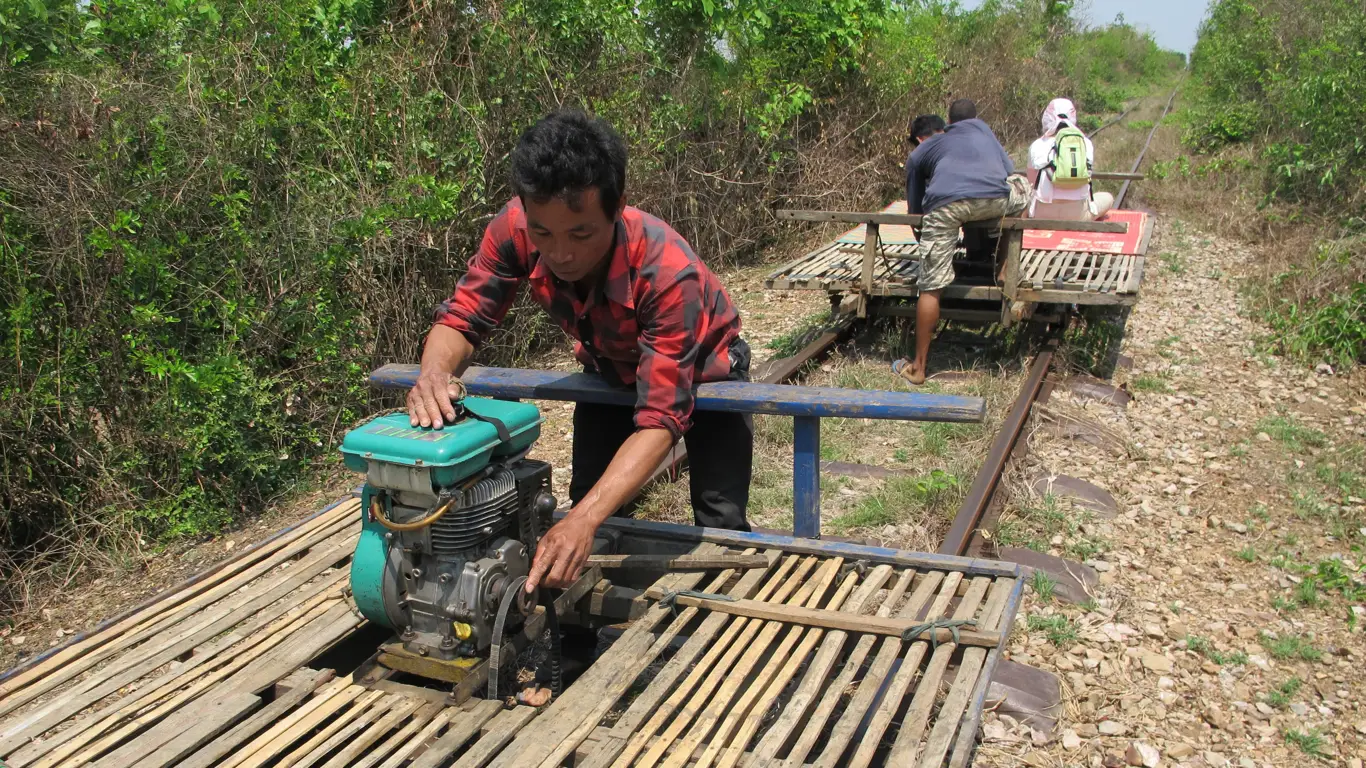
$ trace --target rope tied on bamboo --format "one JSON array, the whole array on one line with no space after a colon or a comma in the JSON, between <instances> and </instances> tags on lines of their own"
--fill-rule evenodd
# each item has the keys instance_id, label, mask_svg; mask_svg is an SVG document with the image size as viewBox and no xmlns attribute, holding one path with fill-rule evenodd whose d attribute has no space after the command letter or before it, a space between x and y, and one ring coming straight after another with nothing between
<instances>
[{"instance_id":1,"label":"rope tied on bamboo","mask_svg":"<svg viewBox=\"0 0 1366 768\"><path fill-rule=\"evenodd\" d=\"M924 633L931 632L928 639L933 649L937 649L940 643L938 636L933 630L946 629L951 633L953 644L960 644L959 628L966 626L976 627L976 620L966 619L941 619L911 626L902 632L901 637L902 642L908 643L916 640Z\"/></svg>"}]
</instances>

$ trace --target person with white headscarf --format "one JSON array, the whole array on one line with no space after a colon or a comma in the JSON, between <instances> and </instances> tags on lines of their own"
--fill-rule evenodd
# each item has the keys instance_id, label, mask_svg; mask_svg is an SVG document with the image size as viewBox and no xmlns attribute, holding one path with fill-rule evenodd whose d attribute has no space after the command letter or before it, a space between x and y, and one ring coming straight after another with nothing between
<instances>
[{"instance_id":1,"label":"person with white headscarf","mask_svg":"<svg viewBox=\"0 0 1366 768\"><path fill-rule=\"evenodd\" d=\"M1051 170L1055 154L1056 138L1059 131L1066 127L1077 127L1078 113L1073 103L1067 98L1056 98L1049 103L1042 116L1043 135L1030 146L1027 175L1034 189L1028 215L1032 218L1071 220L1094 220L1102 216L1114 206L1114 197L1108 192L1093 192L1090 184L1074 187L1054 186ZM1090 139L1086 137L1085 142L1088 165L1094 165L1094 147Z\"/></svg>"}]
</instances>

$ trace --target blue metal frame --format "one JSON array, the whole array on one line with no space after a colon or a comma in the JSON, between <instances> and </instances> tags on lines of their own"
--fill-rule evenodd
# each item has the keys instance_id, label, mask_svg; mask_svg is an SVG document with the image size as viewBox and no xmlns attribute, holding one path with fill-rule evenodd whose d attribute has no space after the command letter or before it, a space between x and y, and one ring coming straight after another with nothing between
<instances>
[{"instance_id":1,"label":"blue metal frame","mask_svg":"<svg viewBox=\"0 0 1366 768\"><path fill-rule=\"evenodd\" d=\"M694 408L701 410L794 416L794 536L820 539L820 418L833 417L920 421L981 422L985 414L985 399L918 393L767 384L746 382L701 383L695 390ZM534 370L474 367L461 377L469 394L491 398L553 400L629 406L637 404L635 390L613 387L597 375ZM415 384L420 368L416 365L389 364L371 373L369 380L373 386L388 389L409 389Z\"/></svg>"}]
</instances>

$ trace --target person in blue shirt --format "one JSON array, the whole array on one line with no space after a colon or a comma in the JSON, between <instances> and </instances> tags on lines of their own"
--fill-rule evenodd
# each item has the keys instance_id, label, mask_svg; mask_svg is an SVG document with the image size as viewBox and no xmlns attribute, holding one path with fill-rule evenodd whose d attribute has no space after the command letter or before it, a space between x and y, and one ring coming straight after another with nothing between
<instances>
[{"instance_id":1,"label":"person in blue shirt","mask_svg":"<svg viewBox=\"0 0 1366 768\"><path fill-rule=\"evenodd\" d=\"M918 289L915 359L896 368L898 373L917 386L925 381L930 343L940 315L939 299L943 289L954 281L953 258L959 243L959 233L963 223L1005 217L1020 213L1028 205L1030 190L1025 177L1014 174L1013 164L989 126L977 117L976 104L967 98L954 101L949 109L949 123L941 133L933 133L921 140L908 159L906 183L908 213L924 214L918 251L921 262Z\"/></svg>"}]
</instances>

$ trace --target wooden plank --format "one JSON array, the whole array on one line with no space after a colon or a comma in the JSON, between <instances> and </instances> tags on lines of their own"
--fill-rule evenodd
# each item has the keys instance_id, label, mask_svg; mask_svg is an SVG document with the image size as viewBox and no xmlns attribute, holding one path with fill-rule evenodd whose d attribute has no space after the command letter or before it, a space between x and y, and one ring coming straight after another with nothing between
<instances>
[{"instance_id":1,"label":"wooden plank","mask_svg":"<svg viewBox=\"0 0 1366 768\"><path fill-rule=\"evenodd\" d=\"M760 763L772 760L781 749L785 748L817 696L825 690L825 682L833 668L848 637L848 632L834 631L825 635L803 678L787 701L779 715L754 751L755 762ZM881 615L889 615L893 607L910 586L915 572L908 570L903 572L895 586L888 592L878 610ZM879 587L861 590L845 609L852 613L860 613L878 591ZM875 584L885 583L885 577L890 575L890 567L883 565L876 569L864 585L870 587ZM817 728L826 718L818 718Z\"/></svg>"},{"instance_id":2,"label":"wooden plank","mask_svg":"<svg viewBox=\"0 0 1366 768\"><path fill-rule=\"evenodd\" d=\"M866 226L864 249L862 258L861 281L864 291L871 292L873 285L873 269L874 261L877 255L879 243L879 223L870 221Z\"/></svg>"},{"instance_id":3,"label":"wooden plank","mask_svg":"<svg viewBox=\"0 0 1366 768\"><path fill-rule=\"evenodd\" d=\"M1132 273L1123 291L1125 294L1135 294L1139 293L1143 277L1145 262L1145 257L1140 256L1136 258Z\"/></svg>"},{"instance_id":4,"label":"wooden plank","mask_svg":"<svg viewBox=\"0 0 1366 768\"><path fill-rule=\"evenodd\" d=\"M249 694L237 694L223 698L213 697L199 700L175 712L152 729L93 764L98 768L123 768L135 764L142 768L161 768L175 762L224 731L237 721L262 703L260 697Z\"/></svg>"},{"instance_id":5,"label":"wooden plank","mask_svg":"<svg viewBox=\"0 0 1366 768\"><path fill-rule=\"evenodd\" d=\"M829 768L839 764L860 724L871 714L881 687L886 680L892 666L900 655L904 644L898 639L883 640L875 658L853 698L832 731L823 750L815 762L818 767ZM915 613L901 612L904 617L925 620L935 620L942 616L950 601L954 597L962 574L952 571L944 579L937 596L923 614L917 609ZM918 658L914 666L918 668Z\"/></svg>"},{"instance_id":6,"label":"wooden plank","mask_svg":"<svg viewBox=\"0 0 1366 768\"><path fill-rule=\"evenodd\" d=\"M202 615L201 609L224 597L229 597L244 585L261 576L285 561L354 525L359 501L338 507L333 513L298 531L298 535L281 539L279 549L260 551L259 556L242 562L241 570L220 572L221 578L209 579L179 593L173 594L84 642L62 651L39 664L0 683L0 717L7 714L124 650L144 640L164 638L171 627L187 619L199 619Z\"/></svg>"},{"instance_id":7,"label":"wooden plank","mask_svg":"<svg viewBox=\"0 0 1366 768\"><path fill-rule=\"evenodd\" d=\"M652 739L685 703L694 691L703 691L711 680L709 674L714 667L739 654L736 648L742 648L747 639L746 629L753 624L747 618L727 622L729 617L721 615L726 623L720 637L711 642L705 655L693 668L683 683L667 691L669 697L656 707L654 712L644 726L635 730L613 765L622 768L630 765L650 744ZM766 582L756 597L761 600L785 600L815 564L815 558L808 558L798 564L798 558L788 557L783 560L783 567ZM648 695L659 686L657 682L646 689ZM795 566L795 573L787 574ZM669 739L676 738L677 731Z\"/></svg>"},{"instance_id":8,"label":"wooden plank","mask_svg":"<svg viewBox=\"0 0 1366 768\"><path fill-rule=\"evenodd\" d=\"M758 601L740 599L727 601L679 595L673 599L677 605L698 608L768 621L779 621L826 629L839 629L851 632L873 634L900 638L904 632L920 623L914 620L854 616L837 611L799 606L778 606ZM960 644L994 648L1000 641L999 633L968 629L959 629ZM941 628L923 632L917 639L945 641L952 638L951 630ZM658 600L662 595L661 591L652 588L645 596Z\"/></svg>"},{"instance_id":9,"label":"wooden plank","mask_svg":"<svg viewBox=\"0 0 1366 768\"><path fill-rule=\"evenodd\" d=\"M959 725L970 694L974 687L986 656L986 649L972 648L965 651L950 691L937 713L935 725L926 744L919 763L920 768L939 768L945 759L951 740ZM992 604L1001 606L1012 585L1002 580L995 585ZM948 664L947 657L952 654L952 644L937 648L930 665L932 670L942 651L945 655L944 667ZM999 609L992 608L996 611L996 616L984 616L983 623L994 627L999 619ZM938 681L932 679L927 671L922 687L932 681L938 689ZM894 745L893 762L900 754L910 755L900 752ZM906 762L894 764L910 765ZM898 737L898 746L902 743Z\"/></svg>"},{"instance_id":10,"label":"wooden plank","mask_svg":"<svg viewBox=\"0 0 1366 768\"><path fill-rule=\"evenodd\" d=\"M592 731L621 695L625 693L639 675L691 621L691 616L674 615L671 608L655 606L631 626L612 646L569 690L546 709L547 726L534 733L521 734L496 761L494 765L521 766L559 766ZM701 574L675 574L675 589L688 589L700 582ZM723 571L707 589L719 589L734 575L734 571ZM674 620L659 638L653 636L654 629L671 616Z\"/></svg>"},{"instance_id":11,"label":"wooden plank","mask_svg":"<svg viewBox=\"0 0 1366 768\"><path fill-rule=\"evenodd\" d=\"M825 725L843 698L877 641L876 636L866 635L859 639L839 674L827 689L807 725L799 735L786 759L797 765L803 765L818 740L831 730ZM904 618L915 618L946 579L945 572L931 571L922 575L898 615ZM892 604L884 604L877 612L877 616L889 616L894 608ZM847 731L845 737L852 737L852 731Z\"/></svg>"},{"instance_id":12,"label":"wooden plank","mask_svg":"<svg viewBox=\"0 0 1366 768\"><path fill-rule=\"evenodd\" d=\"M1127 222L1109 222L1018 218L1007 217L1000 219L994 219L966 223L964 227L983 228L999 228L1007 230L1056 230L1078 232L1094 232L1118 234L1127 233ZM924 218L921 214L897 214L878 212L813 211L781 209L776 212L779 219L796 221L893 224L899 224L920 227Z\"/></svg>"},{"instance_id":13,"label":"wooden plank","mask_svg":"<svg viewBox=\"0 0 1366 768\"><path fill-rule=\"evenodd\" d=\"M438 768L452 755L472 739L476 737L484 726L504 711L500 701L483 700L478 702L454 722L451 728L432 744L408 768ZM530 710L530 716L534 716L535 708L519 708Z\"/></svg>"},{"instance_id":14,"label":"wooden plank","mask_svg":"<svg viewBox=\"0 0 1366 768\"><path fill-rule=\"evenodd\" d=\"M490 728L451 768L483 768L529 723L538 716L539 710L533 707L520 706L499 713L490 723ZM436 768L441 761L429 765L420 761L410 768Z\"/></svg>"},{"instance_id":15,"label":"wooden plank","mask_svg":"<svg viewBox=\"0 0 1366 768\"><path fill-rule=\"evenodd\" d=\"M364 753L360 760L356 762L352 768L372 768L409 741L416 741L415 735L420 731L425 731L426 727L436 718L443 717L443 706L436 704L427 704L415 712L404 725L377 746Z\"/></svg>"},{"instance_id":16,"label":"wooden plank","mask_svg":"<svg viewBox=\"0 0 1366 768\"><path fill-rule=\"evenodd\" d=\"M397 768L404 763L425 744L454 720L460 717L463 713L450 709L446 709L441 711L415 735L400 741L396 750L378 768ZM467 723L463 723L458 730L450 732L463 736L462 743L478 732L483 723L482 720L469 729ZM501 702L493 701L486 701L481 703L494 705L495 709L501 707ZM471 720L466 716L463 720Z\"/></svg>"},{"instance_id":17,"label":"wooden plank","mask_svg":"<svg viewBox=\"0 0 1366 768\"><path fill-rule=\"evenodd\" d=\"M896 713L900 710L901 702L913 679L920 675L920 664L929 647L928 643L918 642L911 645L897 672L888 684L886 692L864 734L863 740L858 746L853 757L848 764L849 768L865 768L870 765L886 731ZM989 578L981 577L973 580L969 590L963 597L953 615L953 619L965 620L974 617L991 582ZM934 677L935 663L942 658L945 667L952 655L954 644L950 642L934 649L929 668L920 681L917 692L928 691L931 704L938 687L938 679ZM901 726L902 731L920 721L914 700Z\"/></svg>"},{"instance_id":18,"label":"wooden plank","mask_svg":"<svg viewBox=\"0 0 1366 768\"><path fill-rule=\"evenodd\" d=\"M699 410L796 416L843 417L907 420L982 421L986 403L980 398L916 393L770 384L731 381L704 383L696 388L695 408ZM497 368L470 368L461 378L471 395L500 398L562 400L608 404L635 405L635 391L613 387L596 374ZM370 383L385 388L410 388L416 380L418 365L386 365L370 374Z\"/></svg>"},{"instance_id":19,"label":"wooden plank","mask_svg":"<svg viewBox=\"0 0 1366 768\"><path fill-rule=\"evenodd\" d=\"M277 722L219 764L217 768L236 768L252 758L300 723L313 719L319 711L333 712L365 691L361 687L353 685L352 677L349 675L342 678L338 678L316 692L305 704Z\"/></svg>"},{"instance_id":20,"label":"wooden plank","mask_svg":"<svg viewBox=\"0 0 1366 768\"><path fill-rule=\"evenodd\" d=\"M29 750L22 750L15 755L16 762L28 763L39 754L51 751L48 756L34 764L34 768L49 768L58 764L92 741L96 742L76 757L78 763L87 762L145 726L160 719L287 638L326 611L326 594L320 594L304 606L299 615L283 617L244 641L231 635L201 655L206 663L158 678L157 685L125 696L113 705L98 712ZM205 677L157 706L153 705L185 684L201 676ZM230 654L225 651L239 644L248 648L244 653ZM227 665L207 675L202 675L224 661ZM141 710L140 714L125 723L133 714Z\"/></svg>"},{"instance_id":21,"label":"wooden plank","mask_svg":"<svg viewBox=\"0 0 1366 768\"><path fill-rule=\"evenodd\" d=\"M262 585L203 613L198 620L134 653L127 654L48 703L11 720L0 732L0 754L11 752L17 745L41 734L108 695L144 676L247 619L253 619L248 631L255 632L295 606L281 600L327 569L350 556L355 538L349 535L340 545L323 549ZM43 742L39 754L44 754L71 737L60 734ZM206 654L192 658L186 662L187 668L197 666L212 658ZM282 605L270 608L278 600Z\"/></svg>"},{"instance_id":22,"label":"wooden plank","mask_svg":"<svg viewBox=\"0 0 1366 768\"><path fill-rule=\"evenodd\" d=\"M786 277L794 268L832 246L827 244L822 246L780 266L769 273L766 277L767 280L771 280Z\"/></svg>"},{"instance_id":23,"label":"wooden plank","mask_svg":"<svg viewBox=\"0 0 1366 768\"><path fill-rule=\"evenodd\" d=\"M764 622L746 619L733 623L732 630L739 633L734 643L719 659L708 665L705 659L701 665L708 674L684 705L677 707L675 716L664 731L653 738L638 762L643 766L656 766L663 760L667 752L683 735L695 716L702 713L706 702L710 700L724 681L729 671L749 648L764 626ZM773 601L783 601L787 607L794 607L805 598L803 587L807 584L806 576L817 564L816 558L806 558L792 576L774 594ZM680 746L676 754L684 751Z\"/></svg>"},{"instance_id":24,"label":"wooden plank","mask_svg":"<svg viewBox=\"0 0 1366 768\"><path fill-rule=\"evenodd\" d=\"M664 699L677 691L675 684L685 672L693 671L697 675L684 684L689 691L701 676L692 663L705 651L709 651L716 647L714 641L731 620L726 614L709 614L688 639L618 720L611 732L610 741L604 741L581 768L602 768L611 764L626 747L629 739L652 714ZM786 558L759 592L758 597L763 600L778 586L789 570L797 564L797 558ZM730 593L734 595L748 595L760 586L760 574L752 572L746 574ZM683 612L696 615L697 609L689 608Z\"/></svg>"},{"instance_id":25,"label":"wooden plank","mask_svg":"<svg viewBox=\"0 0 1366 768\"><path fill-rule=\"evenodd\" d=\"M738 733L726 744L717 761L720 768L736 768L745 755L749 744L764 721L764 716L775 703L799 670L825 636L825 631L818 628L807 632L799 647L792 654L784 654L781 649L775 653L771 664L783 661L782 667L766 686L749 709L750 716L745 719ZM893 569L884 565L873 569L859 586L859 590L849 602L832 602L832 606L851 613L858 613L869 597L881 589L891 575ZM713 745L722 745L721 739L713 738ZM759 691L759 685L754 685L754 690Z\"/></svg>"},{"instance_id":26,"label":"wooden plank","mask_svg":"<svg viewBox=\"0 0 1366 768\"><path fill-rule=\"evenodd\" d=\"M949 760L949 768L966 768L975 749L977 732L981 723L981 714L992 675L1001 657L1001 648L989 650L970 697L969 710L962 718L957 739ZM1014 613L1018 608L1018 595L1022 592L1023 582L1018 579L1005 580L1004 588L998 591L995 585L983 613L982 621L986 625L1003 631L1012 623Z\"/></svg>"},{"instance_id":27,"label":"wooden plank","mask_svg":"<svg viewBox=\"0 0 1366 768\"><path fill-rule=\"evenodd\" d=\"M385 696L372 706L363 708L354 716L339 724L337 728L331 728L327 731L329 735L321 739L312 740L311 751L306 750L309 745L296 749L291 757L294 768L310 768L357 734L394 709L407 701L403 696Z\"/></svg>"},{"instance_id":28,"label":"wooden plank","mask_svg":"<svg viewBox=\"0 0 1366 768\"><path fill-rule=\"evenodd\" d=\"M754 547L779 550L793 554L810 554L828 557L840 556L852 561L859 560L925 569L959 570L967 575L1020 576L1020 568L1017 564L933 553L915 553L899 550L832 540L801 539L786 535L736 531L659 523L643 520L615 517L606 520L602 525L635 537L668 541L697 542L704 541L737 548Z\"/></svg>"},{"instance_id":29,"label":"wooden plank","mask_svg":"<svg viewBox=\"0 0 1366 768\"><path fill-rule=\"evenodd\" d=\"M310 756L324 744L330 741L334 735L358 720L364 722L373 721L374 717L366 717L367 713L381 713L387 710L398 697L387 697L380 691L366 690L348 706L343 708L305 741L277 760L271 762L272 767L291 768Z\"/></svg>"},{"instance_id":30,"label":"wooden plank","mask_svg":"<svg viewBox=\"0 0 1366 768\"><path fill-rule=\"evenodd\" d=\"M423 701L412 699L405 699L381 719L366 729L342 750L324 764L324 768L341 768L349 766L359 758L369 753L372 746L402 721L417 712L423 705ZM438 705L427 704L429 709Z\"/></svg>"},{"instance_id":31,"label":"wooden plank","mask_svg":"<svg viewBox=\"0 0 1366 768\"><path fill-rule=\"evenodd\" d=\"M1098 267L1093 263L1092 271L1084 286L1084 290L1089 291L1095 291L1097 288L1096 280L1098 275L1104 275L1113 258L1113 254L1105 253L1102 259L1097 259L1092 261L1099 261Z\"/></svg>"},{"instance_id":32,"label":"wooden plank","mask_svg":"<svg viewBox=\"0 0 1366 768\"><path fill-rule=\"evenodd\" d=\"M696 768L710 768L729 738L748 715L755 699L791 656L794 648L807 632L805 628L792 626L783 621L771 621L764 625L755 641L749 644L744 655L728 676L718 691L705 702L706 708L665 764L666 768L685 768L696 750L710 737L710 743L696 764ZM826 593L834 582L843 563L843 559L835 558L827 561L810 584L803 587L794 600L797 605L819 607L826 599ZM829 601L827 608L838 611L857 582L857 573L851 573ZM759 666L776 640L778 644L767 664Z\"/></svg>"},{"instance_id":33,"label":"wooden plank","mask_svg":"<svg viewBox=\"0 0 1366 768\"><path fill-rule=\"evenodd\" d=\"M761 568L766 570L771 564L770 557L761 554L749 555L723 554L713 555L661 555L632 554L628 555L590 555L587 559L585 567L600 567L606 569L636 568L650 570L666 571L731 569L742 570Z\"/></svg>"},{"instance_id":34,"label":"wooden plank","mask_svg":"<svg viewBox=\"0 0 1366 768\"><path fill-rule=\"evenodd\" d=\"M1143 256L1146 254L1154 227L1155 219L1152 215L1147 215L1140 238L1136 250L1138 255Z\"/></svg>"},{"instance_id":35,"label":"wooden plank","mask_svg":"<svg viewBox=\"0 0 1366 768\"><path fill-rule=\"evenodd\" d=\"M220 760L249 739L263 728L278 721L321 686L329 682L333 676L333 671L299 670L293 677L298 679L293 687L250 718L201 748L187 759L179 763L178 768L210 768L217 765Z\"/></svg>"},{"instance_id":36,"label":"wooden plank","mask_svg":"<svg viewBox=\"0 0 1366 768\"><path fill-rule=\"evenodd\" d=\"M1004 267L1002 283L1002 290L1006 297L1013 301L1019 286L1020 278L1020 264L1022 255L1023 232L1012 231L1004 233L999 247L1004 249Z\"/></svg>"}]
</instances>

